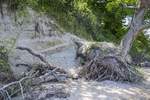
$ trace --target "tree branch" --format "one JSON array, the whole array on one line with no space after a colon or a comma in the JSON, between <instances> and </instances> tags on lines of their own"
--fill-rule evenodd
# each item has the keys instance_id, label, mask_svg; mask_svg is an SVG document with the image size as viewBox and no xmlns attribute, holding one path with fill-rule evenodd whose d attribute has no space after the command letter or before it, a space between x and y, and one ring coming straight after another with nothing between
<instances>
[{"instance_id":1,"label":"tree branch","mask_svg":"<svg viewBox=\"0 0 150 100\"><path fill-rule=\"evenodd\" d=\"M28 51L27 52L34 56L38 58L45 64L47 64L45 65L49 68L47 69L54 70L52 69L57 69L58 72L67 73L63 68L60 68L56 66L52 66L42 54L38 53L27 47L22 47L20 46L16 48L16 49Z\"/></svg>"},{"instance_id":2,"label":"tree branch","mask_svg":"<svg viewBox=\"0 0 150 100\"><path fill-rule=\"evenodd\" d=\"M49 63L42 54L37 53L31 49L26 47L22 47L20 46L15 49L24 50L28 52L32 55L38 58L43 62L49 67L52 67L50 63L49 65Z\"/></svg>"}]
</instances>

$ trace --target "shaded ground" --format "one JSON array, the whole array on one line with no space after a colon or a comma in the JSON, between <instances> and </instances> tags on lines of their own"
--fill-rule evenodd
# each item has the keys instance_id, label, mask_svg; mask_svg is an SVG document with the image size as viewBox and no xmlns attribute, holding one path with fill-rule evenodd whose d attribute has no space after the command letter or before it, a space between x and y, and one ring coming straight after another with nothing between
<instances>
[{"instance_id":1,"label":"shaded ground","mask_svg":"<svg viewBox=\"0 0 150 100\"><path fill-rule=\"evenodd\" d=\"M70 97L69 96L69 100L150 100L150 83L149 78L143 83L136 84L124 83L115 82L111 81L97 82L87 82L83 80L75 81L77 82L72 82L72 93ZM150 69L146 69L148 73L144 74L147 75L150 73Z\"/></svg>"}]
</instances>

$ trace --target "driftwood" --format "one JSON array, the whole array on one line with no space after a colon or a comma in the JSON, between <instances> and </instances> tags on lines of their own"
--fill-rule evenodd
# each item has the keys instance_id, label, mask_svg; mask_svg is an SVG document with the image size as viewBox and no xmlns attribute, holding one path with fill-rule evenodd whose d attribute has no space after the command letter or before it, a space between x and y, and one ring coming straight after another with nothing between
<instances>
[{"instance_id":1,"label":"driftwood","mask_svg":"<svg viewBox=\"0 0 150 100\"><path fill-rule=\"evenodd\" d=\"M8 84L7 84L0 88L0 98L6 100L4 99L9 100L11 100L11 97L15 95L20 92L22 96L22 99L25 100L26 95L25 97L24 93L25 91L27 92L26 86L29 87L29 86L32 87L30 86L40 85L42 83L57 81L58 82L65 82L67 78L69 78L67 74L58 72L56 72L58 68L56 68L52 70L47 70L47 72L46 73L42 75L38 75L39 73L37 70L34 74L26 76L17 81L12 82Z\"/></svg>"},{"instance_id":2,"label":"driftwood","mask_svg":"<svg viewBox=\"0 0 150 100\"><path fill-rule=\"evenodd\" d=\"M23 100L24 100L24 92L22 84L23 81L32 77L24 77L18 81L12 82L8 84L7 84L0 88L0 95L1 93L3 97L0 98L11 100L11 95L13 94L9 94L8 90L6 89L12 86L14 86L19 85L20 87L19 91L21 91L22 96ZM16 91L15 90L15 92L16 92ZM17 92L18 92L18 91L17 90ZM6 94L6 95L5 96L5 94Z\"/></svg>"},{"instance_id":3,"label":"driftwood","mask_svg":"<svg viewBox=\"0 0 150 100\"><path fill-rule=\"evenodd\" d=\"M32 68L32 70L27 74L26 75L26 76L19 80L14 82L12 82L8 84L7 84L0 88L0 98L2 98L6 99L11 100L11 96L14 96L12 95L19 93L17 92L21 92L23 100L24 100L25 96L24 95L24 89L27 87L24 87L24 84L29 86L36 85L38 85L42 83L53 81L64 82L67 78L71 78L72 76L68 74L65 70L58 67L55 67L50 64L44 57L42 54L37 53L31 49L26 47L18 47L16 48L20 50L24 50L26 51L32 55L40 59L45 65L41 64L30 65L28 64L18 64L15 66L19 67L21 65L26 66ZM25 84L25 83L29 81L30 79L30 84ZM8 91L11 87L13 90L14 91ZM17 87L17 89L13 89L16 87ZM19 84L19 88L18 90L18 86Z\"/></svg>"},{"instance_id":4,"label":"driftwood","mask_svg":"<svg viewBox=\"0 0 150 100\"><path fill-rule=\"evenodd\" d=\"M37 72L38 71L39 76L42 75L44 75L46 73L51 73L55 78L55 79L59 80L58 77L59 77L58 72L60 74L64 74L66 76L70 78L72 78L72 75L71 75L63 69L55 66L52 66L42 54L37 53L31 49L26 47L17 47L17 49L21 50L25 50L31 54L32 55L38 58L44 63L45 63L45 65L41 64L30 65L32 66L29 68L32 68L32 70L31 74ZM58 74L55 73L56 71L57 73Z\"/></svg>"}]
</instances>

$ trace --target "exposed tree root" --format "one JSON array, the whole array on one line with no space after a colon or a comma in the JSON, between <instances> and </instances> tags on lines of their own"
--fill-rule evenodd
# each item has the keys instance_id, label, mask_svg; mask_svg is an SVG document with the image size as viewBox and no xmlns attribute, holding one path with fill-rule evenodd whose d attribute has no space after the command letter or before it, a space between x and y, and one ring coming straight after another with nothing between
<instances>
[{"instance_id":1,"label":"exposed tree root","mask_svg":"<svg viewBox=\"0 0 150 100\"><path fill-rule=\"evenodd\" d=\"M89 80L95 80L100 81L105 80L122 81L136 82L143 78L141 76L141 75L137 70L137 69L130 64L129 63L126 59L122 59L122 58L119 54L119 50L114 46L109 46L108 43L100 43L99 45L97 42L95 46L95 44L93 45L87 46L88 45L87 43L86 46L83 46L80 48L79 48L81 52L80 51L80 55L83 55L79 57L83 58L84 57L85 64L84 66L79 73L80 75L80 77L84 77ZM88 49L86 49L86 47L90 48ZM85 50L84 52L82 51ZM91 46L93 47L90 47ZM89 51L86 51L87 50Z\"/></svg>"},{"instance_id":2,"label":"exposed tree root","mask_svg":"<svg viewBox=\"0 0 150 100\"><path fill-rule=\"evenodd\" d=\"M105 57L96 59L91 61L86 67L86 64L80 72L80 75L85 77L85 78L89 80L90 79L96 80L99 81L105 80L122 81L136 82L138 81L142 78L141 77L137 70L133 67L125 62L124 62L116 57L111 56L107 56Z\"/></svg>"}]
</instances>

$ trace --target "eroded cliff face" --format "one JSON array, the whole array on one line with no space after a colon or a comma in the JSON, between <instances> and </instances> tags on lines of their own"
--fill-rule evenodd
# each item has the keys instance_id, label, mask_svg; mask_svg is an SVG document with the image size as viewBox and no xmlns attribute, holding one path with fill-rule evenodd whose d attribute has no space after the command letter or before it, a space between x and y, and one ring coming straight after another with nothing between
<instances>
[{"instance_id":1,"label":"eroded cliff face","mask_svg":"<svg viewBox=\"0 0 150 100\"><path fill-rule=\"evenodd\" d=\"M11 12L7 9L7 5L4 4L2 7L3 7L3 14L0 15L0 39L4 42L0 42L1 45L5 45L10 50L9 55L9 61L10 65L15 77L17 78L22 77L23 73L24 73L28 70L26 66L20 66L18 67L15 65L20 64L33 64L42 63L40 60L27 52L16 49L17 46L21 46L30 48L36 52L43 54L50 62L53 66L63 67L67 70L68 70L72 67L78 66L76 64L75 58L76 54L75 46L73 43L72 37L77 37L72 35L61 31L62 30L52 17L45 15L47 14L37 12L34 10L30 8L28 8L24 11L20 12ZM20 14L24 12L26 13L21 15Z\"/></svg>"},{"instance_id":2,"label":"eroded cliff face","mask_svg":"<svg viewBox=\"0 0 150 100\"><path fill-rule=\"evenodd\" d=\"M30 8L26 8L26 15L24 16L19 16L19 12L12 12L8 11L7 7L8 6L4 4L2 9L3 13L1 13L0 18L0 38L2 41L0 44L6 46L9 50L9 63L14 76L17 80L23 77L24 77L25 73L27 73L31 71L28 67L21 65L22 64L30 64L29 65L42 63L38 58L25 51L22 51L15 48L18 46L27 47L40 54L44 55L45 58L49 60L52 65L60 67L64 67L65 71L70 69L76 65L75 60L76 53L75 50L74 45L72 45L73 41L72 42L70 34L61 34L63 33L59 27L52 18L44 14L40 14L40 13L35 11ZM32 90L32 86L31 88L30 86L32 93L29 92L25 93L25 96L33 100L39 100L43 98L47 99L52 98L64 98L68 97L68 93L66 89L67 84L61 83L54 83L48 82L45 84L41 84L40 88L36 88ZM19 96L15 98L11 98L14 100L21 100L23 96ZM42 91L40 90L41 86L44 90ZM16 67L17 64L21 64L17 66ZM47 84L47 86L43 86Z\"/></svg>"},{"instance_id":3,"label":"eroded cliff face","mask_svg":"<svg viewBox=\"0 0 150 100\"><path fill-rule=\"evenodd\" d=\"M14 49L18 46L21 46L28 47L35 50L36 51L40 50L45 49L51 46L62 43L63 42L59 39L57 39L57 38L61 32L60 33L59 26L55 23L54 19L53 19L42 13L37 12L31 9L32 8L27 8L23 11L13 11L11 12L9 8L8 10L7 4L1 4L0 23L0 45L5 46L9 51L9 63L11 66L13 73L14 71L15 77L19 77L27 68L23 67L25 66L18 68L17 69L16 64L21 63L26 63L31 64L35 63L40 62L39 60L26 52L24 52Z\"/></svg>"},{"instance_id":4,"label":"eroded cliff face","mask_svg":"<svg viewBox=\"0 0 150 100\"><path fill-rule=\"evenodd\" d=\"M4 34L8 34L12 35L19 34L25 34L25 36L38 37L44 35L51 35L55 33L57 26L52 19L48 18L46 15L39 13L35 11L30 8L25 9L25 11L13 12L9 11L6 4L2 4L2 6L1 10L2 10L0 14L0 31L1 29L0 33L1 35ZM58 33L58 30L57 31Z\"/></svg>"}]
</instances>

